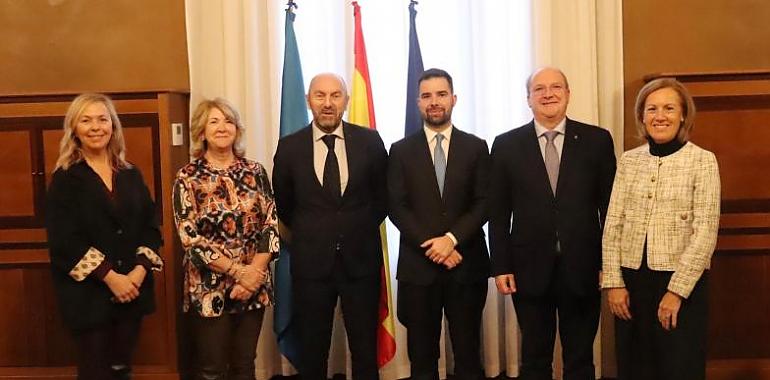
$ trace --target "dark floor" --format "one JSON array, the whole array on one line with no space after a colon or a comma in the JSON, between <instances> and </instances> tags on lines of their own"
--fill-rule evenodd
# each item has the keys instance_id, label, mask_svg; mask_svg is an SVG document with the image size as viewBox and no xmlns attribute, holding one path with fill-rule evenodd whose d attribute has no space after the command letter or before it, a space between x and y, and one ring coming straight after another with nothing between
<instances>
[{"instance_id":1,"label":"dark floor","mask_svg":"<svg viewBox=\"0 0 770 380\"><path fill-rule=\"evenodd\" d=\"M299 380L299 378L296 374L295 376L275 376L270 380ZM487 378L490 380L515 380L518 378L513 378L502 375L494 378ZM336 375L330 380L346 380L344 375ZM599 380L616 380L613 378L603 378ZM447 380L451 380L454 378L450 375ZM401 379L404 380L409 380L407 379Z\"/></svg>"}]
</instances>

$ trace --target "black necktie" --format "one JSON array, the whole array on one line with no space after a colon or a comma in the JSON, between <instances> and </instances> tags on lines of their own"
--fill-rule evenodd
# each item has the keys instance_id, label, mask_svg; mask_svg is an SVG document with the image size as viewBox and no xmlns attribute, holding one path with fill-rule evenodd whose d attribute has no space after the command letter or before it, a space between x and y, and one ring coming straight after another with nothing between
<instances>
[{"instance_id":1,"label":"black necktie","mask_svg":"<svg viewBox=\"0 0 770 380\"><path fill-rule=\"evenodd\" d=\"M328 134L322 137L323 142L325 143L328 149L324 167L323 178L323 187L335 200L339 201L341 198L341 190L339 166L337 157L334 150L336 135Z\"/></svg>"}]
</instances>

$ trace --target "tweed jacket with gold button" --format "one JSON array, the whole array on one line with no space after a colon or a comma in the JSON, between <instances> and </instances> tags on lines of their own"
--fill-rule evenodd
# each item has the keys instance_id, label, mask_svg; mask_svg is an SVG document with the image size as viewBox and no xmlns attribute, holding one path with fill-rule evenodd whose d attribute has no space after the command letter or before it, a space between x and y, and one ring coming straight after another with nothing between
<instances>
[{"instance_id":1,"label":"tweed jacket with gold button","mask_svg":"<svg viewBox=\"0 0 770 380\"><path fill-rule=\"evenodd\" d=\"M720 180L717 162L714 154L688 141L679 151L667 156L659 157L651 155L647 144L626 152L621 157L614 183L603 238L603 288L625 287L620 267L640 269L645 241L647 241L647 261L650 269L658 271L673 271L667 290L687 298L704 271L709 268L717 237L720 212Z\"/></svg>"}]
</instances>

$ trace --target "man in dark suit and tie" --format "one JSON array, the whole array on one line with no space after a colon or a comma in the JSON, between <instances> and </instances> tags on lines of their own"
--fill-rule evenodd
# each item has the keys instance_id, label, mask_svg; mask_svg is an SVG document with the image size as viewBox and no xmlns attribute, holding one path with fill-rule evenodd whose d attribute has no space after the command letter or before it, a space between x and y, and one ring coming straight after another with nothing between
<instances>
[{"instance_id":1,"label":"man in dark suit and tie","mask_svg":"<svg viewBox=\"0 0 770 380\"><path fill-rule=\"evenodd\" d=\"M326 380L328 356L334 312L338 297L341 303L352 361L353 379L378 379L376 349L382 251L379 229L387 210L386 166L387 154L381 139L376 131L343 122L342 116L349 100L344 80L335 74L325 73L312 78L307 95L307 103L313 114L312 124L295 133L280 139L274 160L273 183L279 218L288 230L288 244L292 254L291 268L294 310L301 344L299 372L303 380Z\"/></svg>"},{"instance_id":2,"label":"man in dark suit and tie","mask_svg":"<svg viewBox=\"0 0 770 380\"><path fill-rule=\"evenodd\" d=\"M392 145L388 165L388 193L391 219L401 232L397 277L398 281L398 317L407 329L408 352L411 363L411 379L438 379L439 342L443 310L448 320L455 361L455 379L484 379L480 361L480 334L482 311L485 303L489 270L489 256L482 227L486 220L489 156L486 142L453 126L450 117L456 101L451 75L440 69L428 69L420 77L417 103L424 122L424 129Z\"/></svg>"},{"instance_id":3,"label":"man in dark suit and tie","mask_svg":"<svg viewBox=\"0 0 770 380\"><path fill-rule=\"evenodd\" d=\"M606 130L568 119L566 115L570 92L566 76L556 68L543 68L534 72L527 81L528 103L534 115L534 121L496 137L492 150L493 165L490 192L490 241L492 270L498 290L512 296L522 334L522 360L520 379L552 379L552 362L557 320L563 349L564 380L594 379L592 348L598 325L600 309L599 279L601 266L601 250L602 228L608 205L616 166L611 135Z\"/></svg>"}]
</instances>

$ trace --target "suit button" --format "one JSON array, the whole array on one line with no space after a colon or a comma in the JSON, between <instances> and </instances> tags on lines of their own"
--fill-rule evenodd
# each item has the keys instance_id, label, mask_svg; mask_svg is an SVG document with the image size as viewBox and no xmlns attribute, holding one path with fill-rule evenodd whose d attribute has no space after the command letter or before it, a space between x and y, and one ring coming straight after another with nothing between
<instances>
[{"instance_id":1,"label":"suit button","mask_svg":"<svg viewBox=\"0 0 770 380\"><path fill-rule=\"evenodd\" d=\"M688 215L686 214L681 214L680 216L683 221L688 219Z\"/></svg>"},{"instance_id":2,"label":"suit button","mask_svg":"<svg viewBox=\"0 0 770 380\"><path fill-rule=\"evenodd\" d=\"M647 197L649 198L647 199L652 199L652 195L653 197L652 193L648 193Z\"/></svg>"},{"instance_id":3,"label":"suit button","mask_svg":"<svg viewBox=\"0 0 770 380\"><path fill-rule=\"evenodd\" d=\"M116 234L121 235L122 235L123 232L122 229L118 229L116 232Z\"/></svg>"},{"instance_id":4,"label":"suit button","mask_svg":"<svg viewBox=\"0 0 770 380\"><path fill-rule=\"evenodd\" d=\"M117 260L116 263L117 267L122 267L123 263L122 264L122 260Z\"/></svg>"},{"instance_id":5,"label":"suit button","mask_svg":"<svg viewBox=\"0 0 770 380\"><path fill-rule=\"evenodd\" d=\"M654 178L653 176L651 179L651 183L652 181L654 183L656 180L655 176Z\"/></svg>"}]
</instances>

